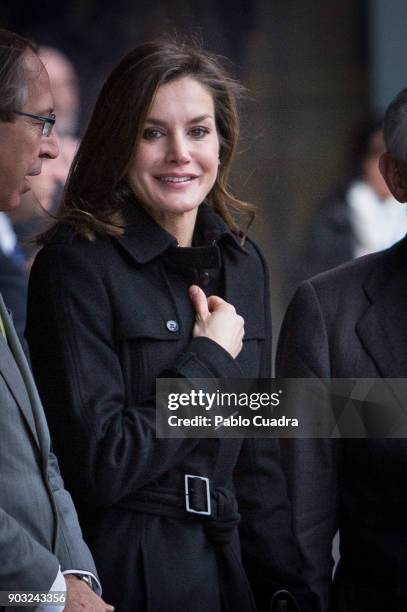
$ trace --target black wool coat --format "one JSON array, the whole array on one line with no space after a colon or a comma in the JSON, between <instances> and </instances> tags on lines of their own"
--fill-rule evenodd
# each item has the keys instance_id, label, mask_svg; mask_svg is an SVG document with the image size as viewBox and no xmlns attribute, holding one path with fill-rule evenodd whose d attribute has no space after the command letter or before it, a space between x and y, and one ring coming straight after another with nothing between
<instances>
[{"instance_id":1,"label":"black wool coat","mask_svg":"<svg viewBox=\"0 0 407 612\"><path fill-rule=\"evenodd\" d=\"M97 563L106 600L114 604L117 611L216 612L221 610L248 611L254 609L253 598L242 564L238 530L237 502L241 516L240 531L244 564L253 577L257 597L268 601L275 590L281 587L302 591L299 554L291 532L289 508L275 441L234 440L156 439L155 430L154 380L164 372L181 377L268 377L270 370L271 337L267 270L258 248L248 239L243 248L221 220L207 205L200 206L194 239L200 246L185 250L141 208L136 205L123 237L98 237L92 242L75 237L69 228L61 226L37 256L30 278L27 333L33 367L66 483L75 498L84 534ZM244 347L236 360L212 340L191 337L195 314L186 290L194 282L206 289L217 288L245 319ZM184 477L186 473L210 478L213 515L209 520L185 512Z\"/></svg>"},{"instance_id":2,"label":"black wool coat","mask_svg":"<svg viewBox=\"0 0 407 612\"><path fill-rule=\"evenodd\" d=\"M406 519L407 497L407 444L405 439L382 439L312 440L285 440L282 444L282 455L288 478L293 507L295 529L306 560L306 573L314 591L318 593L324 611L329 609L342 612L399 612L407 610L407 538ZM280 336L277 359L277 375L283 377L358 378L402 379L407 377L407 237L390 249L363 257L307 281L299 288L288 309ZM381 386L388 395L389 403L405 413L406 394L390 380ZM331 547L333 536L338 528L340 533L340 561L331 587L332 566Z\"/></svg>"}]
</instances>

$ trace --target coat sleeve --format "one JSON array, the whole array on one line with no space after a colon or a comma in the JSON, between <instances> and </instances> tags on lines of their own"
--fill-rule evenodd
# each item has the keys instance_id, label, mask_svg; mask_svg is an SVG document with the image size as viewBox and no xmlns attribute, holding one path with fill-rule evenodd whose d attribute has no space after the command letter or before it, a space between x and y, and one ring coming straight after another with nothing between
<instances>
[{"instance_id":1,"label":"coat sleeve","mask_svg":"<svg viewBox=\"0 0 407 612\"><path fill-rule=\"evenodd\" d=\"M285 480L280 462L279 440L270 439L248 439L244 441L235 472L235 483L241 519L240 528L243 562L255 595L259 611L269 611L272 595L281 589L289 590L300 604L303 611L314 610L314 600L302 575L302 559L292 529L291 513ZM267 266L259 250L258 252L263 268L263 288L265 335L259 370L259 378L271 378L271 350L272 346L269 278Z\"/></svg>"},{"instance_id":2,"label":"coat sleeve","mask_svg":"<svg viewBox=\"0 0 407 612\"><path fill-rule=\"evenodd\" d=\"M127 405L122 363L114 334L115 326L110 300L101 271L106 262L90 260L73 246L58 245L44 248L36 258L30 278L26 333L35 377L46 412L55 450L61 465L64 477L73 493L86 502L101 506L109 506L126 497L167 472L187 455L199 443L198 439L157 439L155 433L155 398L151 397L135 405ZM204 378L241 375L240 369L233 358L220 346L205 338L196 338L191 341L171 372L172 376Z\"/></svg>"},{"instance_id":3,"label":"coat sleeve","mask_svg":"<svg viewBox=\"0 0 407 612\"><path fill-rule=\"evenodd\" d=\"M338 526L338 448L336 440L320 439L284 439L280 442L282 462L286 474L293 513L294 528L305 562L305 575L313 591L318 595L322 610L328 610L333 567L332 550L332 542ZM323 309L313 284L307 281L300 286L289 307L281 331L277 355L277 378L310 378L329 379L331 374L328 336Z\"/></svg>"},{"instance_id":4,"label":"coat sleeve","mask_svg":"<svg viewBox=\"0 0 407 612\"><path fill-rule=\"evenodd\" d=\"M0 508L0 590L12 590L48 591L53 583L58 572L59 564L58 558L43 546L12 517L4 509Z\"/></svg>"}]
</instances>

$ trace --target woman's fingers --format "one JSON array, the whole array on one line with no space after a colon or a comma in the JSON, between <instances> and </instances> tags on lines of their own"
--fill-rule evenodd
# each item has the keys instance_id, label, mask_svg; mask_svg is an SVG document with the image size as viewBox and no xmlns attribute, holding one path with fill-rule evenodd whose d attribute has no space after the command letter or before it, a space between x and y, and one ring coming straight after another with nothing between
<instances>
[{"instance_id":1,"label":"woman's fingers","mask_svg":"<svg viewBox=\"0 0 407 612\"><path fill-rule=\"evenodd\" d=\"M208 308L210 312L213 312L218 309L230 305L218 296L214 295L210 295L207 299Z\"/></svg>"},{"instance_id":2,"label":"woman's fingers","mask_svg":"<svg viewBox=\"0 0 407 612\"><path fill-rule=\"evenodd\" d=\"M206 296L200 287L196 285L192 285L189 289L189 295L192 302L194 306L196 312L196 316L198 319L205 320L209 315L208 302Z\"/></svg>"},{"instance_id":3,"label":"woman's fingers","mask_svg":"<svg viewBox=\"0 0 407 612\"><path fill-rule=\"evenodd\" d=\"M219 344L235 358L241 350L244 333L244 321L242 317L236 313L235 307L218 296L213 295L207 298L202 290L198 286L192 285L189 290L189 294L196 311L196 322L193 329L193 337L205 337Z\"/></svg>"}]
</instances>

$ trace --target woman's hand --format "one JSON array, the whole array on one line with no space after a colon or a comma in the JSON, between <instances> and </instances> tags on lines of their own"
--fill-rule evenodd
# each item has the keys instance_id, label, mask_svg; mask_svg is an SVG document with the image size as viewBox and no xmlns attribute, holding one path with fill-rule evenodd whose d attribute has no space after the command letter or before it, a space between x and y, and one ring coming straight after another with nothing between
<instances>
[{"instance_id":1,"label":"woman's hand","mask_svg":"<svg viewBox=\"0 0 407 612\"><path fill-rule=\"evenodd\" d=\"M244 334L244 320L241 316L237 314L235 308L230 304L217 296L211 296L207 298L202 290L198 286L194 285L189 288L189 296L195 308L196 314L196 321L192 333L193 337L197 337L201 336L209 338L221 346L235 358L240 352L242 348L242 342Z\"/></svg>"}]
</instances>

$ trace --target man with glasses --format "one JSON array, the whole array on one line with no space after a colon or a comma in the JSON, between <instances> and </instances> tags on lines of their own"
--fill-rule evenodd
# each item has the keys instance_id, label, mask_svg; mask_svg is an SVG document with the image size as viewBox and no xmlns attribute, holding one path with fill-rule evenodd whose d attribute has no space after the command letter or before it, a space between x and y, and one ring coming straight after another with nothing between
<instances>
[{"instance_id":1,"label":"man with glasses","mask_svg":"<svg viewBox=\"0 0 407 612\"><path fill-rule=\"evenodd\" d=\"M55 607L43 607L49 611L53 610L106 612L114 610L99 597L100 589L92 557L82 537L72 500L63 486L56 459L50 450L50 438L43 411L34 382L9 315L0 294L0 609L8 610L11 603L32 601L32 609L42 610L42 604L54 603ZM29 177L40 173L43 159L58 156L58 146L52 129L56 119L53 113L53 101L47 73L32 44L28 40L0 28L0 210L8 211L18 206L22 195L30 189ZM66 592L67 600L65 609L59 598L61 592Z\"/></svg>"},{"instance_id":2,"label":"man with glasses","mask_svg":"<svg viewBox=\"0 0 407 612\"><path fill-rule=\"evenodd\" d=\"M51 113L47 116L37 115L30 113L19 111L14 111L14 114L21 116L29 117L29 118L33 119L40 124L42 124L42 136L48 137L51 135L52 129L55 123L56 117L55 113Z\"/></svg>"}]
</instances>

